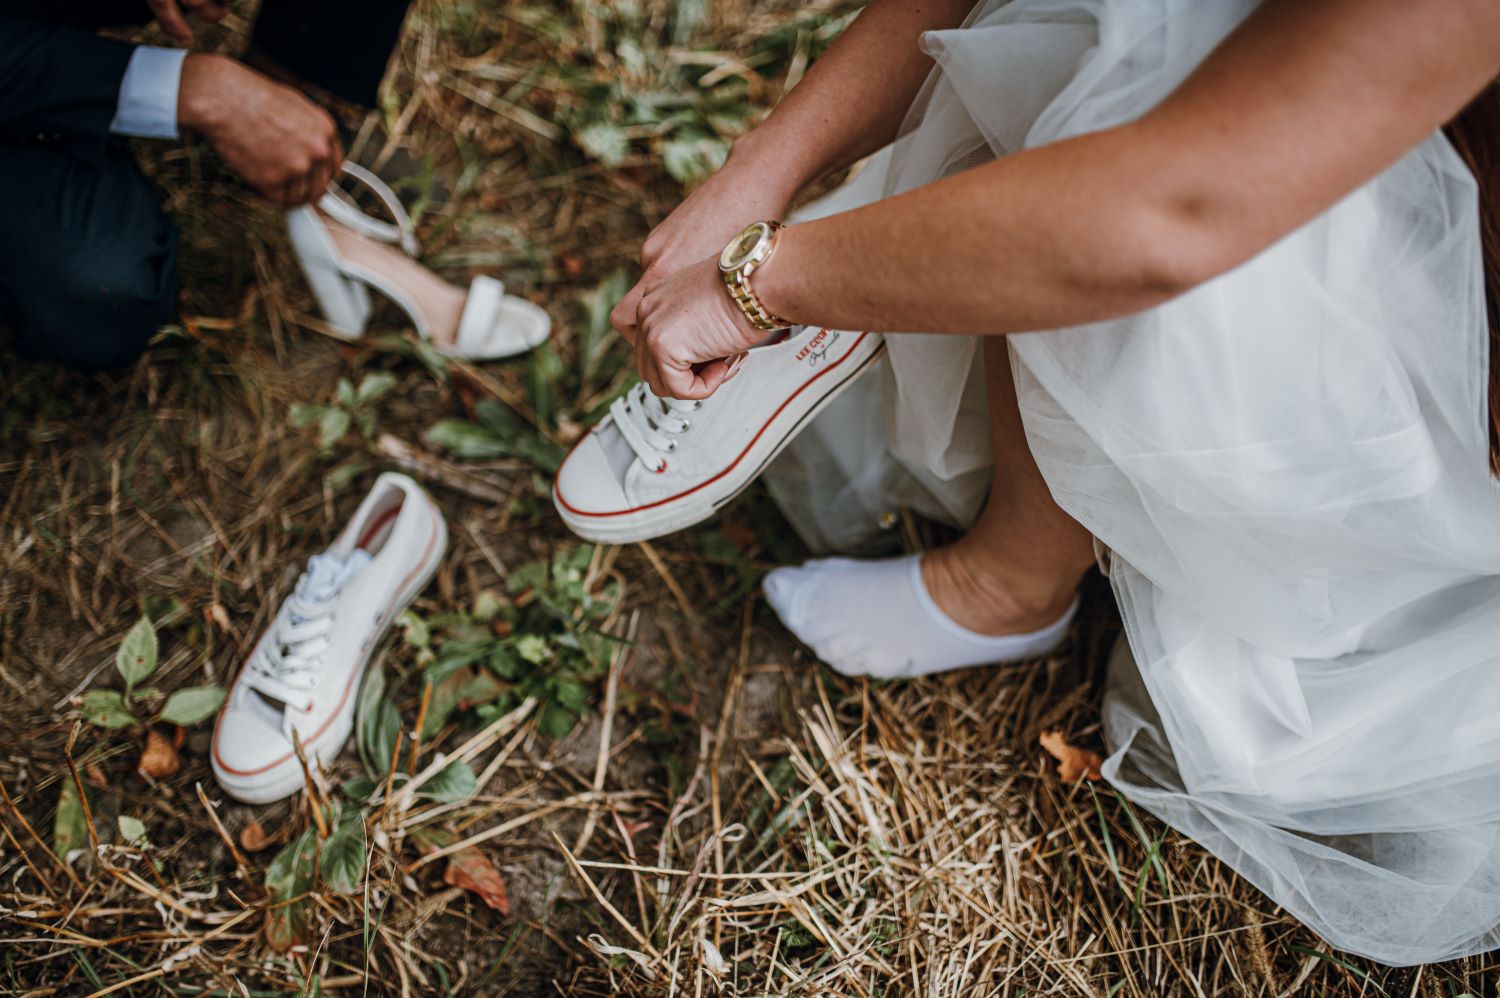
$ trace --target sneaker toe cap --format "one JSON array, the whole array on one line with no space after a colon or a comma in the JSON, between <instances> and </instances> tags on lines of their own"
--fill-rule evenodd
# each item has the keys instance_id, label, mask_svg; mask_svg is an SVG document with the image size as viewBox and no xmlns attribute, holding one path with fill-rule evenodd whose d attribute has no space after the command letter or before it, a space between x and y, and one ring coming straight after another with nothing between
<instances>
[{"instance_id":1,"label":"sneaker toe cap","mask_svg":"<svg viewBox=\"0 0 1500 998\"><path fill-rule=\"evenodd\" d=\"M569 514L595 515L622 512L631 506L601 439L601 434L595 432L584 438L569 455L559 470L555 480L554 499L565 517Z\"/></svg>"},{"instance_id":2,"label":"sneaker toe cap","mask_svg":"<svg viewBox=\"0 0 1500 998\"><path fill-rule=\"evenodd\" d=\"M254 777L287 757L292 748L283 732L250 709L231 704L221 716L213 742L212 762L215 772L222 779L234 780Z\"/></svg>"}]
</instances>

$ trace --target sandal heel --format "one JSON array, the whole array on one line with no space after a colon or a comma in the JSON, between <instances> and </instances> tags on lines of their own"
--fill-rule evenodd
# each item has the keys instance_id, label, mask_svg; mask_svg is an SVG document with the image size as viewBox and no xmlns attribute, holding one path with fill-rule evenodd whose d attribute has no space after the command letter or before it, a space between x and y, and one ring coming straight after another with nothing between
<instances>
[{"instance_id":1,"label":"sandal heel","mask_svg":"<svg viewBox=\"0 0 1500 998\"><path fill-rule=\"evenodd\" d=\"M372 305L368 290L364 284L347 276L322 224L312 208L304 207L288 213L288 232L300 268L325 319L337 334L348 339L358 339L363 335L372 310Z\"/></svg>"}]
</instances>

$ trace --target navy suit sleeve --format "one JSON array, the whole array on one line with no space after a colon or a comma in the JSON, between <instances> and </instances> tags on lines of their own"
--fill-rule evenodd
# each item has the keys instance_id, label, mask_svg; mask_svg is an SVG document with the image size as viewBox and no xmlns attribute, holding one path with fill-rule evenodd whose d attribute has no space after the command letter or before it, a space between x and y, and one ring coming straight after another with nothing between
<instances>
[{"instance_id":1,"label":"navy suit sleeve","mask_svg":"<svg viewBox=\"0 0 1500 998\"><path fill-rule=\"evenodd\" d=\"M135 47L129 43L102 38L80 29L0 15L0 138L31 138L62 143L101 156L116 112L120 86Z\"/></svg>"}]
</instances>

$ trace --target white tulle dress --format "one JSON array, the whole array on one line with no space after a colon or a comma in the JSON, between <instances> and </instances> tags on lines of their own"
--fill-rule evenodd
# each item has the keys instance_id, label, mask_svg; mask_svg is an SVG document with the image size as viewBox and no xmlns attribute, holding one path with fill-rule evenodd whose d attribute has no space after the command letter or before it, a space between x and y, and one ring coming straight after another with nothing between
<instances>
[{"instance_id":1,"label":"white tulle dress","mask_svg":"<svg viewBox=\"0 0 1500 998\"><path fill-rule=\"evenodd\" d=\"M1445 139L1436 133L1386 172L1248 263L1167 304L1130 318L1009 339L1030 446L1058 502L1113 552L1111 576L1136 666L1115 670L1104 706L1109 779L1131 799L1202 843L1335 946L1394 965L1445 959L1500 948L1500 487L1489 473L1485 411L1488 362L1475 181ZM989 158L1130 120L1163 99L1255 5L1205 0L1018 0L981 3L961 29L927 34L922 43L938 62L898 141L810 214L831 213L924 184ZM992 474L978 339L910 334L889 337L889 364L820 417L768 474L772 491L817 548L857 551L879 531L883 515L901 505L962 526L976 514Z\"/></svg>"}]
</instances>

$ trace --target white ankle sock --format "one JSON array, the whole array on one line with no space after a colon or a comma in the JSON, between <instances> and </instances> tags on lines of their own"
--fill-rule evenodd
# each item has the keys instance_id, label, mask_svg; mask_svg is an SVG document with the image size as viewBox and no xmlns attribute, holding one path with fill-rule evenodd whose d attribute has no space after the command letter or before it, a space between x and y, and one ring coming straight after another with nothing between
<instances>
[{"instance_id":1,"label":"white ankle sock","mask_svg":"<svg viewBox=\"0 0 1500 998\"><path fill-rule=\"evenodd\" d=\"M957 624L936 605L921 576L920 555L884 560L820 559L798 567L775 569L763 580L767 598L787 628L835 670L846 675L885 678L911 677L972 666L1024 659L1043 655L1061 643L1078 607L1077 601L1055 622L1035 632L997 637L980 634Z\"/></svg>"}]
</instances>

